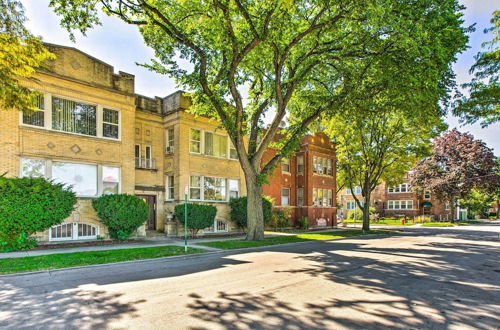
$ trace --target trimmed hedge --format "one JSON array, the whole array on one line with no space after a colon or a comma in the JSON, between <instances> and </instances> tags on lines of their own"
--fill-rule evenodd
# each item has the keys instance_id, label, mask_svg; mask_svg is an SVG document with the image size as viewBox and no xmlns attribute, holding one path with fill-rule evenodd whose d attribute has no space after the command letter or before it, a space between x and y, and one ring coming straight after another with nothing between
<instances>
[{"instance_id":1,"label":"trimmed hedge","mask_svg":"<svg viewBox=\"0 0 500 330\"><path fill-rule=\"evenodd\" d=\"M231 219L237 223L240 228L247 228L247 196L236 198L231 199L230 204L231 209L230 213ZM263 208L264 218L264 224L269 223L272 219L272 212L273 204L269 197L262 197Z\"/></svg>"},{"instance_id":2,"label":"trimmed hedge","mask_svg":"<svg viewBox=\"0 0 500 330\"><path fill-rule=\"evenodd\" d=\"M92 201L92 204L100 219L108 228L109 233L112 238L119 239L126 239L132 235L140 226L146 222L150 211L148 205L140 198L136 196L127 194L112 194L108 195L104 195Z\"/></svg>"},{"instance_id":3,"label":"trimmed hedge","mask_svg":"<svg viewBox=\"0 0 500 330\"><path fill-rule=\"evenodd\" d=\"M0 176L0 250L9 251L30 248L36 246L36 241L28 237L36 232L46 230L55 225L62 223L64 219L70 216L77 200L74 192L68 187L62 184L54 183L43 178L8 178Z\"/></svg>"},{"instance_id":4,"label":"trimmed hedge","mask_svg":"<svg viewBox=\"0 0 500 330\"><path fill-rule=\"evenodd\" d=\"M211 205L203 204L188 203L187 206L187 226L191 233L193 237L197 234L199 230L213 226L217 211L216 207ZM182 224L184 224L185 204L177 204L174 209L177 220Z\"/></svg>"}]
</instances>

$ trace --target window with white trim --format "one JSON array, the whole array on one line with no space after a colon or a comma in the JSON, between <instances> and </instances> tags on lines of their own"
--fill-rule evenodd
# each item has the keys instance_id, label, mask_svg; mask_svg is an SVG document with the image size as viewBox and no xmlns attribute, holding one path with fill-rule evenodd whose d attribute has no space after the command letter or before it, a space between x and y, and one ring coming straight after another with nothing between
<instances>
[{"instance_id":1,"label":"window with white trim","mask_svg":"<svg viewBox=\"0 0 500 330\"><path fill-rule=\"evenodd\" d=\"M170 175L166 177L166 200L174 200L174 176L172 175Z\"/></svg>"},{"instance_id":2,"label":"window with white trim","mask_svg":"<svg viewBox=\"0 0 500 330\"><path fill-rule=\"evenodd\" d=\"M431 198L431 191L429 190L424 190L424 197L423 195L424 200L430 200Z\"/></svg>"},{"instance_id":3,"label":"window with white trim","mask_svg":"<svg viewBox=\"0 0 500 330\"><path fill-rule=\"evenodd\" d=\"M189 198L192 200L215 201L228 201L228 192L232 197L236 196L236 192L239 197L239 181L237 180L215 177L191 175L190 177ZM231 185L229 190L227 185Z\"/></svg>"},{"instance_id":4,"label":"window with white trim","mask_svg":"<svg viewBox=\"0 0 500 330\"><path fill-rule=\"evenodd\" d=\"M356 202L354 201L347 201L346 204L346 209L349 210L354 210L356 207Z\"/></svg>"},{"instance_id":5,"label":"window with white trim","mask_svg":"<svg viewBox=\"0 0 500 330\"><path fill-rule=\"evenodd\" d=\"M43 94L40 94L36 96L35 103L36 111L27 111L23 112L22 116L22 120L23 124L27 125L43 127L45 126L45 108L44 101L45 99Z\"/></svg>"},{"instance_id":6,"label":"window with white trim","mask_svg":"<svg viewBox=\"0 0 500 330\"><path fill-rule=\"evenodd\" d=\"M166 154L169 154L174 152L175 141L174 134L174 128L172 127L170 127L166 129Z\"/></svg>"},{"instance_id":7,"label":"window with white trim","mask_svg":"<svg viewBox=\"0 0 500 330\"><path fill-rule=\"evenodd\" d=\"M92 136L97 136L97 106L93 105L61 98L57 97L52 97L52 129L60 131Z\"/></svg>"},{"instance_id":8,"label":"window with white trim","mask_svg":"<svg viewBox=\"0 0 500 330\"><path fill-rule=\"evenodd\" d=\"M103 108L103 137L118 139L119 135L119 112L116 110L111 109Z\"/></svg>"},{"instance_id":9,"label":"window with white trim","mask_svg":"<svg viewBox=\"0 0 500 330\"><path fill-rule=\"evenodd\" d=\"M297 159L297 174L303 174L304 172L304 156L302 155L298 155L296 159Z\"/></svg>"},{"instance_id":10,"label":"window with white trim","mask_svg":"<svg viewBox=\"0 0 500 330\"><path fill-rule=\"evenodd\" d=\"M332 165L333 163L332 159L314 156L313 157L313 173L321 174L326 175L333 175L333 169Z\"/></svg>"},{"instance_id":11,"label":"window with white trim","mask_svg":"<svg viewBox=\"0 0 500 330\"><path fill-rule=\"evenodd\" d=\"M64 241L68 240L91 239L95 239L99 234L99 227L91 224L73 222L75 223L63 223L59 225L54 226L49 229L49 241Z\"/></svg>"},{"instance_id":12,"label":"window with white trim","mask_svg":"<svg viewBox=\"0 0 500 330\"><path fill-rule=\"evenodd\" d=\"M204 137L204 154L207 155L222 158L227 158L227 153L228 143L227 136L216 134L209 132L205 132Z\"/></svg>"},{"instance_id":13,"label":"window with white trim","mask_svg":"<svg viewBox=\"0 0 500 330\"><path fill-rule=\"evenodd\" d=\"M283 158L281 162L281 166L282 172L289 173L290 173L290 159L288 158Z\"/></svg>"},{"instance_id":14,"label":"window with white trim","mask_svg":"<svg viewBox=\"0 0 500 330\"><path fill-rule=\"evenodd\" d=\"M407 209L409 210L413 209L413 200L389 200L388 203L388 209L391 210L403 210Z\"/></svg>"},{"instance_id":15,"label":"window with white trim","mask_svg":"<svg viewBox=\"0 0 500 330\"><path fill-rule=\"evenodd\" d=\"M304 204L304 188L297 188L297 206L303 206Z\"/></svg>"},{"instance_id":16,"label":"window with white trim","mask_svg":"<svg viewBox=\"0 0 500 330\"><path fill-rule=\"evenodd\" d=\"M120 189L120 168L108 166L91 164L74 163L51 160L21 158L21 177L38 177L43 176L55 182L73 186L71 187L78 197L96 197L105 194L119 193Z\"/></svg>"},{"instance_id":17,"label":"window with white trim","mask_svg":"<svg viewBox=\"0 0 500 330\"><path fill-rule=\"evenodd\" d=\"M202 181L202 177L200 176L190 176L190 199L193 200L201 200Z\"/></svg>"},{"instance_id":18,"label":"window with white trim","mask_svg":"<svg viewBox=\"0 0 500 330\"><path fill-rule=\"evenodd\" d=\"M31 111L23 113L21 117L21 124L24 125L34 126L56 131L116 140L120 138L120 111L116 109L112 109L108 107L83 101L74 100L59 96L55 96L48 93L38 95L35 104L39 111Z\"/></svg>"},{"instance_id":19,"label":"window with white trim","mask_svg":"<svg viewBox=\"0 0 500 330\"><path fill-rule=\"evenodd\" d=\"M332 197L333 195L332 190L329 189L313 188L313 205L320 206L328 207L332 206L332 201L333 203Z\"/></svg>"},{"instance_id":20,"label":"window with white trim","mask_svg":"<svg viewBox=\"0 0 500 330\"><path fill-rule=\"evenodd\" d=\"M451 209L450 204L450 202L445 202L445 210L450 210Z\"/></svg>"},{"instance_id":21,"label":"window with white trim","mask_svg":"<svg viewBox=\"0 0 500 330\"><path fill-rule=\"evenodd\" d=\"M403 193L410 192L410 186L408 183L404 183L393 187L390 187L388 190L389 193Z\"/></svg>"},{"instance_id":22,"label":"window with white trim","mask_svg":"<svg viewBox=\"0 0 500 330\"><path fill-rule=\"evenodd\" d=\"M290 201L290 188L282 188L281 193L281 205L284 206L288 206Z\"/></svg>"},{"instance_id":23,"label":"window with white trim","mask_svg":"<svg viewBox=\"0 0 500 330\"><path fill-rule=\"evenodd\" d=\"M362 193L362 191L361 186L354 186L352 190L352 192L350 188L346 188L346 194L349 195L353 195L351 194L357 195L361 195Z\"/></svg>"},{"instance_id":24,"label":"window with white trim","mask_svg":"<svg viewBox=\"0 0 500 330\"><path fill-rule=\"evenodd\" d=\"M239 180L231 179L229 179L229 199L238 198L239 196Z\"/></svg>"},{"instance_id":25,"label":"window with white trim","mask_svg":"<svg viewBox=\"0 0 500 330\"><path fill-rule=\"evenodd\" d=\"M200 130L191 128L190 131L190 152L195 153L201 153L201 132Z\"/></svg>"}]
</instances>

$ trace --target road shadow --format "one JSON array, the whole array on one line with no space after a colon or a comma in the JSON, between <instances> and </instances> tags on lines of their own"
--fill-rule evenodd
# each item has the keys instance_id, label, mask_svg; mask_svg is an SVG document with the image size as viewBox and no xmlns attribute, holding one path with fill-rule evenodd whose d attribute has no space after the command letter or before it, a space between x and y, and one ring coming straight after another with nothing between
<instances>
[{"instance_id":1,"label":"road shadow","mask_svg":"<svg viewBox=\"0 0 500 330\"><path fill-rule=\"evenodd\" d=\"M342 287L363 292L350 297L342 294L327 299L297 304L293 300L285 301L278 299L273 293L237 292L220 292L215 299L204 298L195 293L190 296L192 300L188 305L192 317L213 324L220 324L229 329L260 329L281 328L298 329L355 328L384 329L392 328L421 329L474 328L487 329L498 329L500 322L500 261L498 247L478 242L478 236L460 232L446 232L446 237L457 239L451 242L435 242L428 244L411 244L409 248L374 247L367 238L360 241L317 242L312 249L315 253L294 257L305 261L306 267L276 272L306 275L313 281L319 279L334 282ZM409 238L419 233L405 233ZM282 252L292 252L293 248L287 248ZM325 297L332 297L330 293L325 293ZM485 238L490 234L482 232Z\"/></svg>"},{"instance_id":2,"label":"road shadow","mask_svg":"<svg viewBox=\"0 0 500 330\"><path fill-rule=\"evenodd\" d=\"M0 295L0 329L92 329L104 328L108 323L120 318L125 314L129 317L136 317L137 305L146 301L141 300L125 303L120 301L121 294L113 294L98 290L87 290L77 289L58 291L52 291L48 289L38 295L28 294L21 289L11 285L3 286Z\"/></svg>"}]
</instances>

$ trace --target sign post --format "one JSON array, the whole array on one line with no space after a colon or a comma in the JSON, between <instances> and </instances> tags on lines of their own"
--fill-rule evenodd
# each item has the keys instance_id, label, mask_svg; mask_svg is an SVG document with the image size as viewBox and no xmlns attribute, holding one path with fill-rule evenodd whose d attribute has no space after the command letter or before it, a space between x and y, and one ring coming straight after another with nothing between
<instances>
[{"instance_id":1,"label":"sign post","mask_svg":"<svg viewBox=\"0 0 500 330\"><path fill-rule=\"evenodd\" d=\"M188 187L186 184L185 188L184 205L184 242L185 252L187 252L187 227L188 209L187 203L188 199Z\"/></svg>"}]
</instances>

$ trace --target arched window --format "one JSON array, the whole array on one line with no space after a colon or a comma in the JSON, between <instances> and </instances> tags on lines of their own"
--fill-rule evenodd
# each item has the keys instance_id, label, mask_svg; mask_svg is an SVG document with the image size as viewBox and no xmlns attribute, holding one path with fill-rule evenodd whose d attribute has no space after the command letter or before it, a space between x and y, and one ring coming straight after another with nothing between
<instances>
[{"instance_id":1,"label":"arched window","mask_svg":"<svg viewBox=\"0 0 500 330\"><path fill-rule=\"evenodd\" d=\"M75 223L65 223L55 226L51 227L49 230L49 241L58 241L77 240L92 239L96 239L99 234L99 227L91 224L83 223Z\"/></svg>"}]
</instances>

